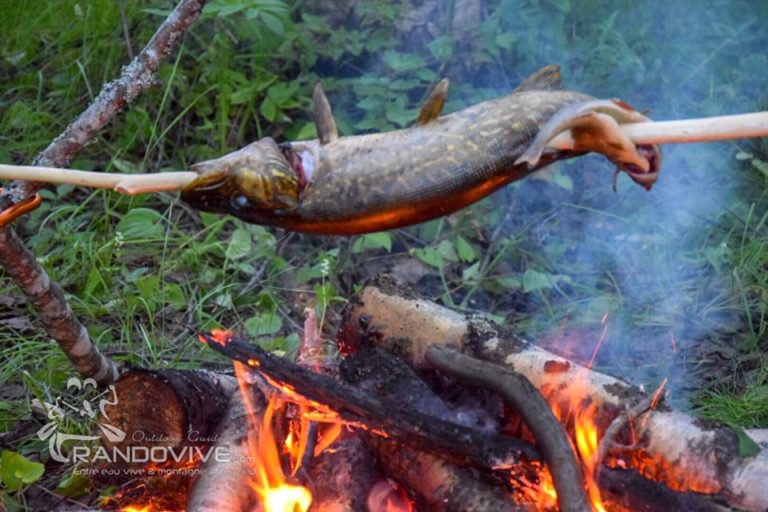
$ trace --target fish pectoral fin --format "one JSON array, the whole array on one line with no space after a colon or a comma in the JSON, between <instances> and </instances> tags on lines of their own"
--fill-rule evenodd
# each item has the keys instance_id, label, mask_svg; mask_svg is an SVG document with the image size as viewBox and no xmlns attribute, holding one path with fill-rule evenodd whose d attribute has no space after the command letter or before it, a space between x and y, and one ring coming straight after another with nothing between
<instances>
[{"instance_id":1,"label":"fish pectoral fin","mask_svg":"<svg viewBox=\"0 0 768 512\"><path fill-rule=\"evenodd\" d=\"M560 70L560 66L556 65L548 65L536 71L523 81L512 92L513 94L518 92L542 90L551 91L562 90L563 86L562 81L562 76Z\"/></svg>"},{"instance_id":2,"label":"fish pectoral fin","mask_svg":"<svg viewBox=\"0 0 768 512\"><path fill-rule=\"evenodd\" d=\"M442 112L447 98L449 83L449 78L443 78L430 92L421 107L415 126L422 126L428 124L437 119Z\"/></svg>"},{"instance_id":3,"label":"fish pectoral fin","mask_svg":"<svg viewBox=\"0 0 768 512\"><path fill-rule=\"evenodd\" d=\"M312 99L313 99L314 117L318 138L321 144L324 145L338 139L338 132L329 101L328 100L319 81L314 87Z\"/></svg>"}]
</instances>

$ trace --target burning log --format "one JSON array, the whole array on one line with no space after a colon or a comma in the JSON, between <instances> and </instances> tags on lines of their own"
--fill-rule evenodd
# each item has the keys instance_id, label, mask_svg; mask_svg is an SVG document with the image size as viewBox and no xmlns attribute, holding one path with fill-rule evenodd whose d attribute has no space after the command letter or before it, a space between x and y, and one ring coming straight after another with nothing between
<instances>
[{"instance_id":1,"label":"burning log","mask_svg":"<svg viewBox=\"0 0 768 512\"><path fill-rule=\"evenodd\" d=\"M300 418L299 422L304 421L303 426L307 440L303 455L299 463L298 472L307 477L302 480L312 493L313 499L312 510L327 512L353 512L365 509L367 499L371 489L377 481L383 478L377 467L374 457L359 431L332 424L323 434L324 439L320 439L321 429L317 421L310 421ZM322 374L335 376L338 372L337 352L322 337L314 309L308 307L305 311L304 332L297 356L298 365ZM332 449L322 449L332 443Z\"/></svg>"},{"instance_id":2,"label":"burning log","mask_svg":"<svg viewBox=\"0 0 768 512\"><path fill-rule=\"evenodd\" d=\"M590 504L585 492L581 469L576 460L574 452L565 432L542 395L527 379L510 368L506 368L478 360L442 346L433 345L427 349L425 355L427 362L440 369L471 383L483 386L499 394L519 413L534 436L552 475L558 498L560 512L576 512L590 509Z\"/></svg>"},{"instance_id":3,"label":"burning log","mask_svg":"<svg viewBox=\"0 0 768 512\"><path fill-rule=\"evenodd\" d=\"M103 439L104 447L123 449L129 446L163 446L169 448L179 448L185 446L205 445L211 432L215 430L237 386L234 377L204 370L150 370L134 369L122 375L115 385L116 403L105 406L104 413L110 424L126 433L122 441Z\"/></svg>"},{"instance_id":4,"label":"burning log","mask_svg":"<svg viewBox=\"0 0 768 512\"><path fill-rule=\"evenodd\" d=\"M375 450L386 472L418 496L429 510L521 510L522 505L517 505L514 495L504 481L500 481L489 472L472 471L446 461L438 456L409 448L403 444L370 434L368 440ZM381 349L367 349L352 354L342 362L341 371L344 381L377 396L392 400L399 400L411 409L443 419L451 418L458 419L459 414L453 410L409 367L400 359ZM478 418L467 418L468 414L462 410L466 423L478 423ZM585 501L577 500L573 502L584 505ZM579 475L580 470L576 466L574 474ZM565 449L573 454L568 444ZM581 507L570 510L585 510Z\"/></svg>"},{"instance_id":5,"label":"burning log","mask_svg":"<svg viewBox=\"0 0 768 512\"><path fill-rule=\"evenodd\" d=\"M224 463L214 457L209 458L201 469L200 475L193 487L187 502L187 512L237 512L256 509L256 494L251 486L248 439L250 424L248 413L241 394L235 392L231 399L226 413L215 436L216 440L212 447L213 451L223 450L229 455ZM266 405L263 398L260 394L253 399L254 412L260 415L264 412Z\"/></svg>"},{"instance_id":6,"label":"burning log","mask_svg":"<svg viewBox=\"0 0 768 512\"><path fill-rule=\"evenodd\" d=\"M330 377L313 373L286 360L268 353L255 346L229 335L224 339L217 339L208 335L203 335L210 347L228 357L258 370L267 380L287 394L290 399L302 403L308 403L317 409L326 411L350 424L397 439L415 448L439 455L459 464L469 464L485 468L511 466L516 464L523 458L536 461L539 455L534 448L522 441L505 436L484 434L472 428L443 420L412 410L399 402L383 399L337 381Z\"/></svg>"},{"instance_id":7,"label":"burning log","mask_svg":"<svg viewBox=\"0 0 768 512\"><path fill-rule=\"evenodd\" d=\"M353 512L364 510L369 493L375 482L383 478L377 468L376 460L368 446L358 432L347 429L343 429L338 438L334 441L332 449L326 450L316 456L307 469L308 478L306 484L313 494L312 510L320 512Z\"/></svg>"},{"instance_id":8,"label":"burning log","mask_svg":"<svg viewBox=\"0 0 768 512\"><path fill-rule=\"evenodd\" d=\"M620 415L626 414L643 401L655 401L639 389L625 381L582 367L552 353L531 345L484 318L460 314L418 297L410 290L382 277L365 287L347 312L340 332L342 348L350 349L371 344L394 351L418 366L425 366L428 348L434 345L451 346L475 357L511 367L524 375L543 393L552 397L563 410L568 410L575 386L579 385L579 401L592 409L597 424L604 433ZM762 511L768 508L768 487L762 484L768 477L768 453L764 450L754 458L739 456L737 436L731 428L719 423L700 420L660 404L652 410L643 412L627 421L613 439L602 440L611 444L606 461L611 465L634 468L647 478L659 481L677 491L692 491L716 496L723 499L731 506L747 510Z\"/></svg>"},{"instance_id":9,"label":"burning log","mask_svg":"<svg viewBox=\"0 0 768 512\"><path fill-rule=\"evenodd\" d=\"M479 478L477 473L450 463L437 456L412 449L406 446L379 438L371 441L377 448L377 452L387 473L393 475L419 496L428 510L437 512L464 511L493 511L508 512L530 510L527 506L516 504L514 497L504 483L490 481Z\"/></svg>"}]
</instances>

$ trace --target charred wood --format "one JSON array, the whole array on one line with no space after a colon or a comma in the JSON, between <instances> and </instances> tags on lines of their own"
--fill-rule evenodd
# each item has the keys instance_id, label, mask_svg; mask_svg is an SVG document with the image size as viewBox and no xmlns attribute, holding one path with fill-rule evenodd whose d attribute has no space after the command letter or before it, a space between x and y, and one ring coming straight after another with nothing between
<instances>
[{"instance_id":1,"label":"charred wood","mask_svg":"<svg viewBox=\"0 0 768 512\"><path fill-rule=\"evenodd\" d=\"M117 403L105 406L105 415L109 423L126 433L124 440L112 443L106 438L102 441L106 448L133 446L162 446L175 448L185 446L206 445L210 435L217 427L228 406L231 397L237 388L237 384L233 376L202 370L152 370L134 369L122 375L115 385Z\"/></svg>"},{"instance_id":2,"label":"charred wood","mask_svg":"<svg viewBox=\"0 0 768 512\"><path fill-rule=\"evenodd\" d=\"M460 467L432 454L422 452L382 438L376 438L371 440L375 447L386 472L416 494L424 509L436 512L488 511L511 512L535 510L524 505L515 503L514 497L505 484L484 479L480 473L470 468Z\"/></svg>"},{"instance_id":3,"label":"charred wood","mask_svg":"<svg viewBox=\"0 0 768 512\"><path fill-rule=\"evenodd\" d=\"M633 470L606 468L600 473L599 484L602 497L614 507L633 512L657 512L680 511L713 512L725 512L734 510L724 503L719 503L710 496L691 492L676 492L657 482L649 480Z\"/></svg>"},{"instance_id":4,"label":"charred wood","mask_svg":"<svg viewBox=\"0 0 768 512\"><path fill-rule=\"evenodd\" d=\"M312 462L307 471L308 478L305 484L313 494L313 504L310 510L320 512L354 512L366 509L366 503L370 490L382 476L378 469L373 454L360 433L353 430L345 429L333 444L331 449L323 451Z\"/></svg>"},{"instance_id":5,"label":"charred wood","mask_svg":"<svg viewBox=\"0 0 768 512\"><path fill-rule=\"evenodd\" d=\"M554 415L551 408L539 391L523 376L513 370L467 356L446 347L434 345L428 348L425 354L427 362L470 383L486 387L499 394L520 414L533 434L552 475L558 498L560 512L580 512L591 508L585 490L581 470L571 444L563 427Z\"/></svg>"},{"instance_id":6,"label":"charred wood","mask_svg":"<svg viewBox=\"0 0 768 512\"><path fill-rule=\"evenodd\" d=\"M526 376L539 390L568 406L576 381L581 386L580 401L595 406L598 423L604 431L619 416L650 397L632 384L609 375L588 369L526 342L486 318L458 313L421 298L411 290L387 278L379 278L364 288L348 309L340 333L340 345L347 351L364 346L380 346L401 355L417 366L424 366L426 350L433 345L450 346L475 357L510 367ZM606 460L609 465L623 465L635 469L647 478L659 481L676 491L689 491L712 495L725 500L729 506L758 511L768 510L768 487L760 483L768 480L768 452L764 450L754 457L743 457L739 454L737 434L722 423L701 420L671 409L662 403L617 433L617 445L630 445L630 450L609 450Z\"/></svg>"},{"instance_id":7,"label":"charred wood","mask_svg":"<svg viewBox=\"0 0 768 512\"><path fill-rule=\"evenodd\" d=\"M369 447L358 430L343 428L339 436L328 449L315 453L322 430L317 421L308 421L306 426L308 440L298 475L313 494L312 511L325 512L353 512L365 509L369 491L382 476ZM304 331L297 355L297 361L300 366L314 372L336 377L338 370L338 353L332 344L323 339L314 308L306 308L305 313Z\"/></svg>"},{"instance_id":8,"label":"charred wood","mask_svg":"<svg viewBox=\"0 0 768 512\"><path fill-rule=\"evenodd\" d=\"M445 457L458 464L470 464L485 468L514 465L524 457L529 460L538 460L538 452L527 443L509 437L485 434L477 430L420 413L398 402L383 399L339 382L330 377L310 372L287 360L268 353L242 340L232 337L224 343L219 343L211 336L203 335L211 348L230 358L243 363L258 371L270 382L287 393L292 400L309 402L316 407L321 404L347 422L375 433L395 438L415 449L427 451Z\"/></svg>"}]
</instances>

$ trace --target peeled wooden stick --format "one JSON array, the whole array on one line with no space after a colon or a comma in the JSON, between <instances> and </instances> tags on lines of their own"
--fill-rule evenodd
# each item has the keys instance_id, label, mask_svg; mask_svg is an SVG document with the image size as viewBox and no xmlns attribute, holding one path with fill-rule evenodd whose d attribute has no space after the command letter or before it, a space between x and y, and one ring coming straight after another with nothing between
<instances>
[{"instance_id":1,"label":"peeled wooden stick","mask_svg":"<svg viewBox=\"0 0 768 512\"><path fill-rule=\"evenodd\" d=\"M705 118L670 121L636 123L620 125L621 133L637 144L701 142L741 138L768 137L768 112L752 113ZM174 172L143 174L126 174L93 172L45 167L21 166L0 164L0 180L13 179L61 184L69 184L86 187L111 189L127 195L151 192L179 190L198 175L193 172ZM560 150L573 149L573 142L569 131L565 131L550 141L546 146Z\"/></svg>"},{"instance_id":2,"label":"peeled wooden stick","mask_svg":"<svg viewBox=\"0 0 768 512\"><path fill-rule=\"evenodd\" d=\"M704 118L667 121L657 121L637 123L622 124L619 128L623 135L636 144L690 143L745 138L764 137L768 136L768 112L751 113ZM568 130L549 141L547 146L556 149L572 149L573 141Z\"/></svg>"},{"instance_id":3,"label":"peeled wooden stick","mask_svg":"<svg viewBox=\"0 0 768 512\"><path fill-rule=\"evenodd\" d=\"M59 184L69 184L93 188L111 189L126 195L134 195L139 193L178 190L197 176L195 172L174 172L134 174L109 173L47 167L21 166L0 164L0 179L20 179L31 181Z\"/></svg>"}]
</instances>

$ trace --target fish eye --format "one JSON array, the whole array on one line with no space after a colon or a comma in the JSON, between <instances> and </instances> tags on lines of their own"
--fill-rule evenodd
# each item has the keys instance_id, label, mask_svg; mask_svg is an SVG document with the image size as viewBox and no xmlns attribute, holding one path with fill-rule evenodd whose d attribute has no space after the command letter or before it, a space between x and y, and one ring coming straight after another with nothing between
<instances>
[{"instance_id":1,"label":"fish eye","mask_svg":"<svg viewBox=\"0 0 768 512\"><path fill-rule=\"evenodd\" d=\"M231 201L232 206L236 209L239 209L248 207L250 203L247 197L243 195L238 195L233 197Z\"/></svg>"}]
</instances>

